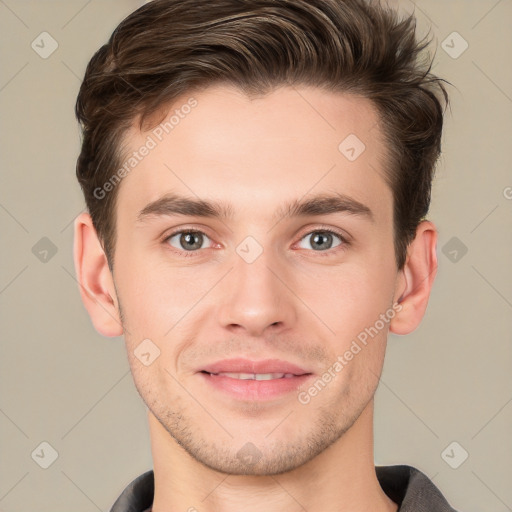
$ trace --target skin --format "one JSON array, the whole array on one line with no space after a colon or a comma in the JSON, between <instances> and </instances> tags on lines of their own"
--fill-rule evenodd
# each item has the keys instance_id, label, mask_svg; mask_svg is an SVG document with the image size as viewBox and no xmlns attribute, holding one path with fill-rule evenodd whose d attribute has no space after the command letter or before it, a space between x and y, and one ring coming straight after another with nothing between
<instances>
[{"instance_id":1,"label":"skin","mask_svg":"<svg viewBox=\"0 0 512 512\"><path fill-rule=\"evenodd\" d=\"M398 506L385 495L376 478L373 456L373 399L382 369L388 333L407 334L418 326L425 312L436 269L436 228L430 221L422 221L409 248L405 268L397 271L393 244L392 193L384 179L385 149L376 113L369 99L307 87L285 87L253 100L235 88L217 84L194 95L198 105L121 181L117 205L117 240L113 275L88 214L82 214L75 220L75 263L83 301L98 332L107 337L124 335L134 382L147 407L155 476L154 512L196 510L218 512L304 510L311 512L396 511ZM359 333L371 326L400 299L400 310L307 405L299 403L296 391L266 402L240 401L209 387L195 371L202 365L237 355L255 360L277 358L293 362L320 376L346 351ZM230 203L234 217L218 219L179 215L154 216L137 223L137 215L146 205L167 193ZM322 193L346 194L372 209L374 220L345 212L273 219L274 213L286 202ZM178 236L165 240L176 229L197 229L207 234L200 249L186 251ZM354 134L367 145L365 151L352 163L337 148L348 134ZM235 250L248 235L256 239L264 252L249 264ZM161 352L148 367L133 354L143 339L150 339ZM326 228L339 230L351 243L343 243L336 237L314 248L314 235ZM250 465L236 455L248 442L257 447L260 459ZM133 128L125 139L130 151L139 148L149 135ZM190 95L181 97L172 107L185 104Z\"/></svg>"}]
</instances>

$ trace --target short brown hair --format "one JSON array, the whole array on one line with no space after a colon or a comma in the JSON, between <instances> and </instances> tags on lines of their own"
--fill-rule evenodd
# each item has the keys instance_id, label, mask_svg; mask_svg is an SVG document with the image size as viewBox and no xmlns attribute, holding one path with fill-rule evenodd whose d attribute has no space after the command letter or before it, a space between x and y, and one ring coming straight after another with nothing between
<instances>
[{"instance_id":1,"label":"short brown hair","mask_svg":"<svg viewBox=\"0 0 512 512\"><path fill-rule=\"evenodd\" d=\"M309 85L363 96L372 101L378 112L388 150L385 178L393 193L395 254L398 269L403 269L409 243L413 240L417 226L428 212L435 165L440 153L443 118L442 98L448 106L448 96L441 79L431 73L432 61L421 57L430 40L417 41L414 15L400 18L395 11L375 0L153 0L124 19L114 31L108 42L97 51L89 62L77 99L75 111L82 128L82 145L76 169L89 212L112 270L114 261L117 187L100 199L94 191L102 187L123 163L122 141L127 129L137 120L141 130L156 126L155 115L181 94L217 83L235 85L248 95L264 94L279 86Z\"/></svg>"}]
</instances>

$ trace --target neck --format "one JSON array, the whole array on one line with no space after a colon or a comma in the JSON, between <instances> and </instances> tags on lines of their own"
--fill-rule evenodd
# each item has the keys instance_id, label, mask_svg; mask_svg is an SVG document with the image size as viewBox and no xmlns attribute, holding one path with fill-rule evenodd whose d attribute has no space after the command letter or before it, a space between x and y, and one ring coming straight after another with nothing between
<instances>
[{"instance_id":1,"label":"neck","mask_svg":"<svg viewBox=\"0 0 512 512\"><path fill-rule=\"evenodd\" d=\"M313 459L289 472L269 476L231 475L212 470L194 459L175 441L150 411L148 413L154 469L155 491L152 512L167 512L180 510L194 512L236 512L242 509L246 512L280 512L284 510L306 510L310 512L396 512L397 506L383 491L376 476L373 458L373 400L371 400L356 422L333 444Z\"/></svg>"}]
</instances>

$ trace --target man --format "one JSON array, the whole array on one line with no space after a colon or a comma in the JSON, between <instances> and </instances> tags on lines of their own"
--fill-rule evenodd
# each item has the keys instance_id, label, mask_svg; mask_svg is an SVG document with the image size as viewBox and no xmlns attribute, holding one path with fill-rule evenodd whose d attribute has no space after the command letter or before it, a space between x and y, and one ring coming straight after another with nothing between
<instances>
[{"instance_id":1,"label":"man","mask_svg":"<svg viewBox=\"0 0 512 512\"><path fill-rule=\"evenodd\" d=\"M127 17L89 63L75 108L84 133L76 171L89 209L75 220L75 263L83 301L98 332L107 337L124 336L134 382L147 407L154 468L130 483L111 511L259 511L306 510L310 512L387 511L454 511L427 476L410 466L375 466L373 458L373 399L382 370L388 332L404 335L418 327L424 314L436 271L436 228L427 218L434 166L439 154L446 90L419 56L427 43L416 41L413 17L400 20L395 13L379 3L362 0L154 0Z\"/></svg>"}]
</instances>

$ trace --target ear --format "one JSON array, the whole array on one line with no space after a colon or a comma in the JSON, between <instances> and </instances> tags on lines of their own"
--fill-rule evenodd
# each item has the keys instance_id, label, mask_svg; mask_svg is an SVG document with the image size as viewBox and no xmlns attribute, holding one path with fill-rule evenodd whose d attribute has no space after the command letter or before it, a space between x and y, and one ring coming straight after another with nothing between
<instances>
[{"instance_id":1,"label":"ear","mask_svg":"<svg viewBox=\"0 0 512 512\"><path fill-rule=\"evenodd\" d=\"M94 326L98 333L108 337L122 336L123 330L118 309L115 287L111 272L108 266L108 262L92 222L91 216L87 213L81 213L74 221L74 263L82 300Z\"/></svg>"},{"instance_id":2,"label":"ear","mask_svg":"<svg viewBox=\"0 0 512 512\"><path fill-rule=\"evenodd\" d=\"M437 270L437 257L436 253L437 231L433 223L429 221L422 221L417 228L415 237L408 247L406 262L397 279L398 284L394 301L399 303L402 308L391 320L389 330L396 334L402 335L411 333L418 327L424 315Z\"/></svg>"}]
</instances>

